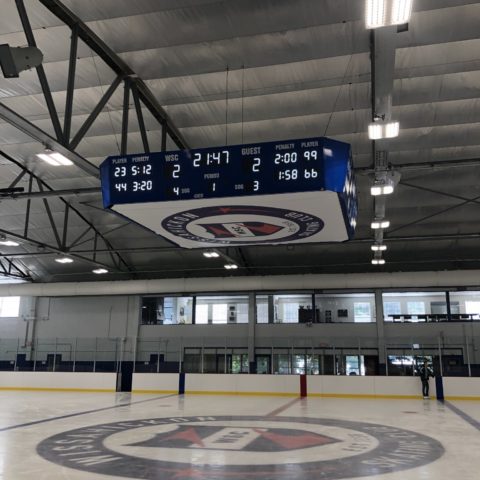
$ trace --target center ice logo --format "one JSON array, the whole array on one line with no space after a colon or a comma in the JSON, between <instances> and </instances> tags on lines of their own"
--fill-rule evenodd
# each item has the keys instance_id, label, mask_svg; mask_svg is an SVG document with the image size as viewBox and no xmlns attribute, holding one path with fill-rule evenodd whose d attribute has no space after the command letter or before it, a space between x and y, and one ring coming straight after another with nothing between
<instances>
[{"instance_id":1,"label":"center ice logo","mask_svg":"<svg viewBox=\"0 0 480 480\"><path fill-rule=\"evenodd\" d=\"M239 479L264 480L310 480L320 478L335 480L381 475L423 466L439 458L444 452L442 445L436 440L419 433L390 426L332 419L318 419L307 417L212 416L141 419L89 426L64 432L45 439L36 447L39 455L52 462L74 469L102 475L143 480L213 480ZM410 473L404 478L414 478L416 473Z\"/></svg>"},{"instance_id":2,"label":"center ice logo","mask_svg":"<svg viewBox=\"0 0 480 480\"><path fill-rule=\"evenodd\" d=\"M262 452L275 452L288 451L329 444L339 441L327 436L293 429L267 428L250 428L232 427L200 426L190 427L182 425L173 432L158 434L146 441L132 444L130 446L158 448L180 448L241 451Z\"/></svg>"}]
</instances>

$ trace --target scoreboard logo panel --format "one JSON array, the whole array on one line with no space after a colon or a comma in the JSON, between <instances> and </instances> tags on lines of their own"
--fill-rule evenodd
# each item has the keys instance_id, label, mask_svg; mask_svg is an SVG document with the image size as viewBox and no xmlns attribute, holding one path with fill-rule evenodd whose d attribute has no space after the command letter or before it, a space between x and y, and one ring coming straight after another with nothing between
<instances>
[{"instance_id":1,"label":"scoreboard logo panel","mask_svg":"<svg viewBox=\"0 0 480 480\"><path fill-rule=\"evenodd\" d=\"M189 240L194 242L224 245L268 244L286 242L305 239L320 232L324 227L324 222L318 217L302 212L278 208L241 205L221 205L223 206L204 207L182 211L167 217L162 221L162 228L173 236L183 240Z\"/></svg>"},{"instance_id":2,"label":"scoreboard logo panel","mask_svg":"<svg viewBox=\"0 0 480 480\"><path fill-rule=\"evenodd\" d=\"M327 138L312 138L167 152L146 153L109 157L100 166L104 206L186 248L198 248L233 245L336 242L345 241L353 237L358 210L352 166L350 145Z\"/></svg>"}]
</instances>

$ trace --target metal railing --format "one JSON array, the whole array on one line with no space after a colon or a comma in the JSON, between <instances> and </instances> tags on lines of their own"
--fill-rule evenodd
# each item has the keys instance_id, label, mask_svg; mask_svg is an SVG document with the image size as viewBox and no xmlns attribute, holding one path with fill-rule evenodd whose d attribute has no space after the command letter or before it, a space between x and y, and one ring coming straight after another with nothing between
<instances>
[{"instance_id":1,"label":"metal railing","mask_svg":"<svg viewBox=\"0 0 480 480\"><path fill-rule=\"evenodd\" d=\"M16 338L0 338L0 370L26 371L119 372L122 362L133 362L135 372L177 372L181 371L204 373L267 373L287 374L296 373L319 374L357 374L414 375L416 364L424 358L430 359L437 373L444 375L480 376L480 336L444 336L433 337L413 335L380 339L373 337L256 337L254 345L249 345L248 337L190 337L160 338L63 338L37 339L31 344Z\"/></svg>"}]
</instances>

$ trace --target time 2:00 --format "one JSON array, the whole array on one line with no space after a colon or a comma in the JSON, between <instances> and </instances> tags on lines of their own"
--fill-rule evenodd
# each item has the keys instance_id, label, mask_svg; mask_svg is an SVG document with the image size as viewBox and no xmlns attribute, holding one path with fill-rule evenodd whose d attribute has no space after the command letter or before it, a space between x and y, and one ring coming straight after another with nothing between
<instances>
[{"instance_id":1,"label":"time 2:00","mask_svg":"<svg viewBox=\"0 0 480 480\"><path fill-rule=\"evenodd\" d=\"M287 152L285 153L277 153L275 156L274 163L278 165L279 164L283 164L296 163L298 159L298 152ZM307 150L303 152L303 157L308 161L313 160L317 160L318 156L316 150Z\"/></svg>"}]
</instances>

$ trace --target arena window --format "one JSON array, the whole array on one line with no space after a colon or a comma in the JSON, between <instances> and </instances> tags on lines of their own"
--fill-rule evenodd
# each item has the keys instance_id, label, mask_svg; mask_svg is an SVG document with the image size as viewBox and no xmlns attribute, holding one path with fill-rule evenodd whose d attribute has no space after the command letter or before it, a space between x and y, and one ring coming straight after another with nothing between
<instances>
[{"instance_id":1,"label":"arena window","mask_svg":"<svg viewBox=\"0 0 480 480\"><path fill-rule=\"evenodd\" d=\"M5 318L9 317L11 318L19 316L20 306L20 297L16 297L12 296L13 297L0 297L0 317Z\"/></svg>"}]
</instances>

